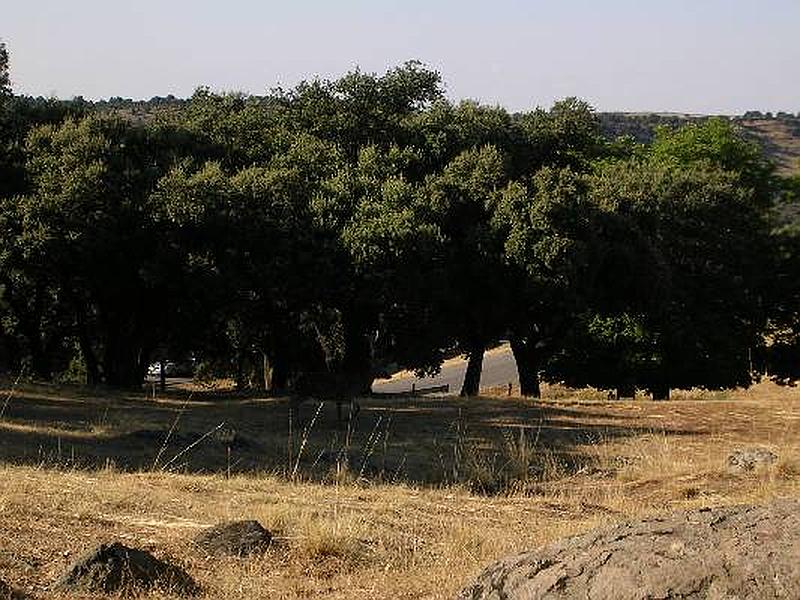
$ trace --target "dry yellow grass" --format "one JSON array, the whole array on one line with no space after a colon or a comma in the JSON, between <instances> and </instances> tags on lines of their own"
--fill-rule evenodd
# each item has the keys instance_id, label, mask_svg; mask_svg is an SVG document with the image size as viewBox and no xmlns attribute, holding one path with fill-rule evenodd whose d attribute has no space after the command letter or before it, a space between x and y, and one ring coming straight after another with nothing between
<instances>
[{"instance_id":1,"label":"dry yellow grass","mask_svg":"<svg viewBox=\"0 0 800 600\"><path fill-rule=\"evenodd\" d=\"M113 540L145 548L180 563L204 586L208 598L448 599L485 564L506 553L529 548L600 525L679 508L765 501L774 497L800 497L800 393L763 384L748 391L713 394L685 394L670 402L611 402L563 397L535 403L514 399L364 400L358 422L348 429L335 423L333 407L323 407L313 429L309 427L315 404L305 405L292 461L287 455L287 402L252 398L196 398L187 404L181 396L153 400L28 388L13 397L0 428L0 577L36 597L58 598L45 590L72 557L97 542ZM278 542L263 556L253 559L209 559L188 542L198 531L223 519L254 518L276 533ZM162 460L221 422L245 436L233 459L242 459L229 479L220 441L196 446L174 472L150 469L160 446L159 437L130 435L138 430L168 431L180 413L175 430L184 437ZM724 460L732 449L754 445L770 448L781 458L774 467L746 475L728 474ZM319 451L341 450L346 444L353 458L347 470L316 459ZM295 482L287 479L287 463L295 463L304 428L309 435Z\"/></svg>"}]
</instances>

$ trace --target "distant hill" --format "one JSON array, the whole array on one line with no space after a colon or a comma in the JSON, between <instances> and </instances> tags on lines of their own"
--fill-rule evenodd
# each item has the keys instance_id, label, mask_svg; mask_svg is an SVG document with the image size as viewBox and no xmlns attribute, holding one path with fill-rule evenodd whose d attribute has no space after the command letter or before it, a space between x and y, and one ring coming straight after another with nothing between
<instances>
[{"instance_id":1,"label":"distant hill","mask_svg":"<svg viewBox=\"0 0 800 600\"><path fill-rule=\"evenodd\" d=\"M726 117L739 126L746 136L760 144L766 153L776 164L780 173L785 175L800 172L800 114L779 113L775 115L753 111L742 116ZM653 138L655 130L658 126L678 127L689 122L706 120L711 116L674 113L624 113L608 112L598 114L604 134L611 138L627 135L642 143L649 143Z\"/></svg>"}]
</instances>

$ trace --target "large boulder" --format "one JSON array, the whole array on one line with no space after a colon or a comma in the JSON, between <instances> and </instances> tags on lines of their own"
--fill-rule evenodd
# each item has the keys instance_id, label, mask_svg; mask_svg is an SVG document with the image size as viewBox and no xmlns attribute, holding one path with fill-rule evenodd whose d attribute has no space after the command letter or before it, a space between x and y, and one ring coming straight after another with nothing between
<instances>
[{"instance_id":1,"label":"large boulder","mask_svg":"<svg viewBox=\"0 0 800 600\"><path fill-rule=\"evenodd\" d=\"M763 598L800 599L800 501L783 500L766 506L747 506L696 510L631 522L569 538L535 551L506 558L489 567L458 595L458 600L533 600L540 599L643 600L647 599L736 600Z\"/></svg>"},{"instance_id":2,"label":"large boulder","mask_svg":"<svg viewBox=\"0 0 800 600\"><path fill-rule=\"evenodd\" d=\"M61 591L79 590L112 594L133 594L157 588L183 595L193 595L199 591L198 586L188 574L181 568L162 561L145 551L127 547L119 543L99 545L78 558L54 584L54 589Z\"/></svg>"},{"instance_id":3,"label":"large boulder","mask_svg":"<svg viewBox=\"0 0 800 600\"><path fill-rule=\"evenodd\" d=\"M254 520L245 520L221 523L202 532L195 538L194 543L207 552L213 554L224 554L243 557L250 554L263 552L270 545L273 535Z\"/></svg>"}]
</instances>

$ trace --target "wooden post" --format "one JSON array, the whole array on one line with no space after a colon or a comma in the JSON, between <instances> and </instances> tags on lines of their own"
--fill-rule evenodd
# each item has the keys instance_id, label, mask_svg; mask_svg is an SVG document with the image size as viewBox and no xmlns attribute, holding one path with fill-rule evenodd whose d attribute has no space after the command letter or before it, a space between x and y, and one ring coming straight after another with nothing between
<instances>
[{"instance_id":1,"label":"wooden post","mask_svg":"<svg viewBox=\"0 0 800 600\"><path fill-rule=\"evenodd\" d=\"M166 390L166 362L163 358L160 363L160 388L162 392Z\"/></svg>"}]
</instances>

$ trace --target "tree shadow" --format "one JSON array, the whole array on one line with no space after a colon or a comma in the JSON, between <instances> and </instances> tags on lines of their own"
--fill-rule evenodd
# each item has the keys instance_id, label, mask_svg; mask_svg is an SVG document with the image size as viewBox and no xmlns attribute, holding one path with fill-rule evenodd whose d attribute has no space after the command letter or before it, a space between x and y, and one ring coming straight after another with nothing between
<instances>
[{"instance_id":1,"label":"tree shadow","mask_svg":"<svg viewBox=\"0 0 800 600\"><path fill-rule=\"evenodd\" d=\"M457 483L459 477L469 478L469 468L497 468L515 457L509 454L524 452L533 461L558 456L567 468L580 469L586 446L652 433L653 428L608 406L485 398L465 399L433 397L359 399L360 411L356 416L343 410L345 418L339 420L335 402L308 399L268 398L254 396L175 393L154 399L141 395L77 396L67 393L48 394L20 392L11 399L0 424L0 462L61 468L97 469L113 468L125 471L165 470L192 473L270 473L321 481L334 481L343 476L426 485ZM677 436L698 432L667 427L659 430Z\"/></svg>"}]
</instances>

